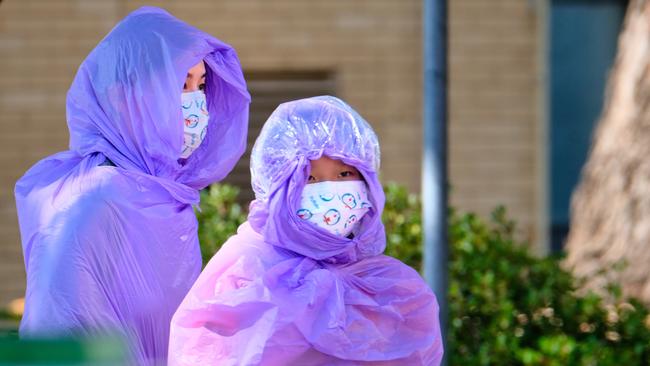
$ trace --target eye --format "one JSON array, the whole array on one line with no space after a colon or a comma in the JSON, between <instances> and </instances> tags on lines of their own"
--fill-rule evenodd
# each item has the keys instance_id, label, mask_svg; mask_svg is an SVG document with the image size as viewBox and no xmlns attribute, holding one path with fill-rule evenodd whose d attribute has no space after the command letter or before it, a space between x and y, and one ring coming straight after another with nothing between
<instances>
[{"instance_id":1,"label":"eye","mask_svg":"<svg viewBox=\"0 0 650 366\"><path fill-rule=\"evenodd\" d=\"M205 83L203 83L199 85L199 90L204 91L205 89Z\"/></svg>"},{"instance_id":2,"label":"eye","mask_svg":"<svg viewBox=\"0 0 650 366\"><path fill-rule=\"evenodd\" d=\"M311 182L315 181L317 179L313 176L311 174L308 178L308 181Z\"/></svg>"},{"instance_id":3,"label":"eye","mask_svg":"<svg viewBox=\"0 0 650 366\"><path fill-rule=\"evenodd\" d=\"M350 170L345 170L347 171L342 171L339 175L340 177L345 178L350 177L354 177L356 175L355 172L354 172Z\"/></svg>"}]
</instances>

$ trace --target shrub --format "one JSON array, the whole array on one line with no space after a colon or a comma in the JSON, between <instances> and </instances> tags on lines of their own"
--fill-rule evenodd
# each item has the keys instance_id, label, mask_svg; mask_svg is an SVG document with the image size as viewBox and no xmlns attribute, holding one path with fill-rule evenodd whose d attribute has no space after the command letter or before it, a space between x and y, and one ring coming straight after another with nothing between
<instances>
[{"instance_id":1,"label":"shrub","mask_svg":"<svg viewBox=\"0 0 650 366\"><path fill-rule=\"evenodd\" d=\"M237 200L240 190L235 186L224 184L215 184L201 191L201 198L200 209L195 210L199 222L198 235L200 243L203 262L204 266L227 239L235 233L237 229L246 219L246 214Z\"/></svg>"}]
</instances>

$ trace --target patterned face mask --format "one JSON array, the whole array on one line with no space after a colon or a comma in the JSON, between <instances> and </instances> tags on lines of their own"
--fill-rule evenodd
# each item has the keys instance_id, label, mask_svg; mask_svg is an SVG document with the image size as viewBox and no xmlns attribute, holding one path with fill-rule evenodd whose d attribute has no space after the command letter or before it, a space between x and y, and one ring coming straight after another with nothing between
<instances>
[{"instance_id":1,"label":"patterned face mask","mask_svg":"<svg viewBox=\"0 0 650 366\"><path fill-rule=\"evenodd\" d=\"M202 90L196 90L198 91L181 94L182 104L182 112L184 120L184 141L181 154L181 158L187 158L198 148L205 137L207 131L208 119L209 115L207 109L207 104L205 95Z\"/></svg>"},{"instance_id":2,"label":"patterned face mask","mask_svg":"<svg viewBox=\"0 0 650 366\"><path fill-rule=\"evenodd\" d=\"M307 184L302 193L300 207L297 212L298 217L314 224L336 235L347 237L359 224L362 218L368 211L371 206L365 181L340 181L334 182L326 181L321 183Z\"/></svg>"}]
</instances>

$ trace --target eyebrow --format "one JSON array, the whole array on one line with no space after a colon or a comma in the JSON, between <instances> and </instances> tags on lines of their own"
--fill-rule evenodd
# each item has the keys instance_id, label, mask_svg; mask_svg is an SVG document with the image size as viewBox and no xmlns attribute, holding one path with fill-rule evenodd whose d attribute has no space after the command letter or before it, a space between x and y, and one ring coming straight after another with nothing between
<instances>
[{"instance_id":1,"label":"eyebrow","mask_svg":"<svg viewBox=\"0 0 650 366\"><path fill-rule=\"evenodd\" d=\"M205 78L207 74L208 73L203 73L203 76L202 74L201 78ZM190 77L194 75L190 73L189 73L188 72L187 77Z\"/></svg>"}]
</instances>

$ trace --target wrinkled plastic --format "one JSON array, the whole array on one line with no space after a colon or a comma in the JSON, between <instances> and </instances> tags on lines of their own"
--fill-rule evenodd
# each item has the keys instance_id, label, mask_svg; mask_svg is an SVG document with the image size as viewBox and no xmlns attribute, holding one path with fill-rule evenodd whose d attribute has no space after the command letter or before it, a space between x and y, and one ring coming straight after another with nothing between
<instances>
[{"instance_id":1,"label":"wrinkled plastic","mask_svg":"<svg viewBox=\"0 0 650 366\"><path fill-rule=\"evenodd\" d=\"M255 144L251 158L252 180L257 199L251 203L249 218L210 261L172 319L170 343L170 365L344 365L365 364L388 365L438 365L443 352L438 319L438 306L434 295L416 271L395 259L382 255L385 245L384 228L380 220L385 198L377 176L380 161L377 138L369 125L345 103L333 97L316 97L283 104L270 116ZM354 238L339 237L298 218L296 214L302 190L309 174L309 161L324 155L340 159L358 168L368 185L372 207L362 220L360 230Z\"/></svg>"},{"instance_id":2,"label":"wrinkled plastic","mask_svg":"<svg viewBox=\"0 0 650 366\"><path fill-rule=\"evenodd\" d=\"M135 364L165 364L168 347L169 323L172 315L200 272L201 262L196 219L191 206L199 201L199 189L226 176L244 152L246 142L249 96L237 56L230 46L176 19L162 9L147 7L131 13L104 38L81 65L67 95L67 118L70 135L69 151L56 154L37 163L17 182L15 190L27 278L25 311L20 328L21 337L73 335L89 336L101 333L119 334L127 338ZM210 117L207 138L187 160L179 160L183 139L183 119L181 109L181 94L187 71L203 58L207 67L206 92Z\"/></svg>"}]
</instances>

